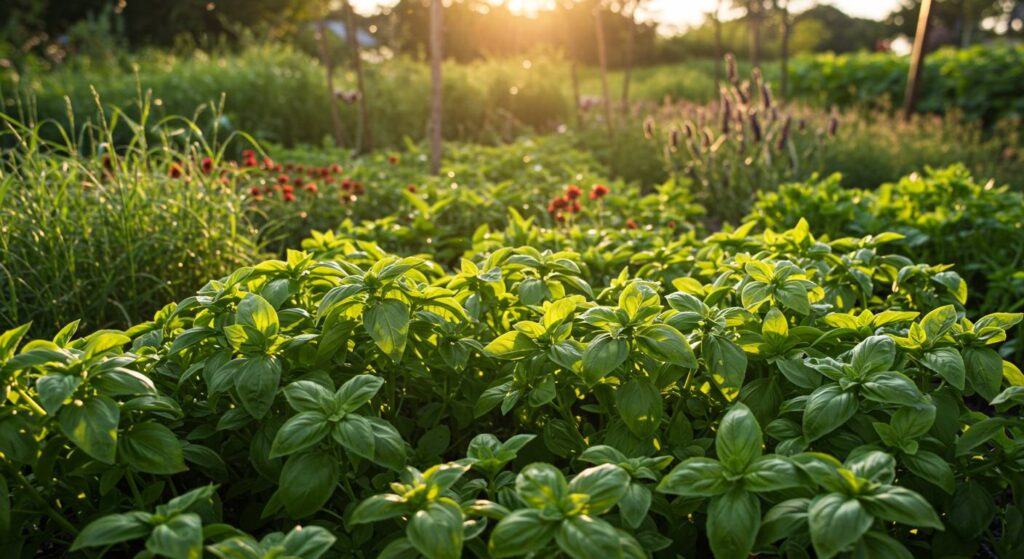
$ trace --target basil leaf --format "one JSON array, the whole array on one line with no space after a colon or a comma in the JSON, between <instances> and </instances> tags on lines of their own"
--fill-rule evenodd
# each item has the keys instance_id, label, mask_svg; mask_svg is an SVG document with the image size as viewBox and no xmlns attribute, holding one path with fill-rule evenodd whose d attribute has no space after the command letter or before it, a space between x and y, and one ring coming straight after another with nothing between
<instances>
[{"instance_id":1,"label":"basil leaf","mask_svg":"<svg viewBox=\"0 0 1024 559\"><path fill-rule=\"evenodd\" d=\"M882 520L897 522L915 527L927 527L942 530L943 524L929 503L919 494L910 490L896 486L888 486L883 490L872 495L860 497L860 501L870 514Z\"/></svg>"},{"instance_id":2,"label":"basil leaf","mask_svg":"<svg viewBox=\"0 0 1024 559\"><path fill-rule=\"evenodd\" d=\"M857 500L837 493L817 496L812 500L808 510L808 522L812 544L817 555L823 559L828 559L849 548L872 526L873 519Z\"/></svg>"},{"instance_id":3,"label":"basil leaf","mask_svg":"<svg viewBox=\"0 0 1024 559\"><path fill-rule=\"evenodd\" d=\"M178 514L154 528L145 544L146 550L153 554L171 559L201 559L203 550L202 545L203 536L202 529L202 521L199 515L194 513Z\"/></svg>"},{"instance_id":4,"label":"basil leaf","mask_svg":"<svg viewBox=\"0 0 1024 559\"><path fill-rule=\"evenodd\" d=\"M337 459L326 452L314 452L295 454L289 457L281 471L278 492L289 515L296 519L312 515L322 508L332 496L340 478L340 469Z\"/></svg>"},{"instance_id":5,"label":"basil leaf","mask_svg":"<svg viewBox=\"0 0 1024 559\"><path fill-rule=\"evenodd\" d=\"M85 400L80 404L64 406L60 411L58 416L61 432L72 442L92 458L108 464L114 464L117 445L117 430L120 418L120 412L116 402L105 396L95 396Z\"/></svg>"},{"instance_id":6,"label":"basil leaf","mask_svg":"<svg viewBox=\"0 0 1024 559\"><path fill-rule=\"evenodd\" d=\"M713 498L709 504L706 529L709 542L716 559L745 559L749 557L756 540L761 521L761 510L760 501L756 495L735 487L729 491Z\"/></svg>"},{"instance_id":7,"label":"basil leaf","mask_svg":"<svg viewBox=\"0 0 1024 559\"><path fill-rule=\"evenodd\" d=\"M755 417L748 407L739 403L735 403L721 420L715 440L715 448L719 459L724 467L732 473L743 473L752 462L762 454L763 439L760 427Z\"/></svg>"},{"instance_id":8,"label":"basil leaf","mask_svg":"<svg viewBox=\"0 0 1024 559\"><path fill-rule=\"evenodd\" d=\"M590 496L585 506L586 513L595 516L603 514L615 506L625 494L630 480L629 474L618 466L610 464L604 464L583 470L573 478L568 487L569 493L581 493Z\"/></svg>"},{"instance_id":9,"label":"basil leaf","mask_svg":"<svg viewBox=\"0 0 1024 559\"><path fill-rule=\"evenodd\" d=\"M858 407L856 395L850 392L843 391L838 384L827 384L812 392L806 403L802 421L804 436L808 442L812 442L837 429L857 413Z\"/></svg>"},{"instance_id":10,"label":"basil leaf","mask_svg":"<svg viewBox=\"0 0 1024 559\"><path fill-rule=\"evenodd\" d=\"M417 511L408 524L406 534L411 544L423 555L429 559L457 559L461 557L464 537L463 528L463 513L458 504L448 498L441 498L431 503L424 509Z\"/></svg>"},{"instance_id":11,"label":"basil leaf","mask_svg":"<svg viewBox=\"0 0 1024 559\"><path fill-rule=\"evenodd\" d=\"M562 521L555 535L556 542L561 550L574 559L615 558L622 558L624 554L619 539L619 535L612 525L603 520L584 515L571 517Z\"/></svg>"},{"instance_id":12,"label":"basil leaf","mask_svg":"<svg viewBox=\"0 0 1024 559\"><path fill-rule=\"evenodd\" d=\"M613 338L607 334L600 334L589 343L583 353L582 360L582 372L584 380L591 386L595 385L603 378L624 363L629 356L629 344L625 339Z\"/></svg>"},{"instance_id":13,"label":"basil leaf","mask_svg":"<svg viewBox=\"0 0 1024 559\"><path fill-rule=\"evenodd\" d=\"M286 421L278 430L274 438L270 452L270 458L275 458L296 453L314 446L330 433L331 425L323 413L316 411L309 411L297 414Z\"/></svg>"},{"instance_id":14,"label":"basil leaf","mask_svg":"<svg viewBox=\"0 0 1024 559\"><path fill-rule=\"evenodd\" d=\"M181 443L169 428L154 422L144 422L132 426L125 430L118 443L121 457L133 468L142 472L155 474L168 475L181 472L186 470Z\"/></svg>"},{"instance_id":15,"label":"basil leaf","mask_svg":"<svg viewBox=\"0 0 1024 559\"><path fill-rule=\"evenodd\" d=\"M491 535L488 546L489 554L496 558L520 556L538 552L545 548L558 530L559 523L541 518L542 511L535 509L523 509L512 512L498 522Z\"/></svg>"},{"instance_id":16,"label":"basil leaf","mask_svg":"<svg viewBox=\"0 0 1024 559\"><path fill-rule=\"evenodd\" d=\"M620 386L615 392L615 399L619 415L631 433L642 439L650 438L655 433L661 422L663 414L663 399L659 390L647 379L633 379Z\"/></svg>"},{"instance_id":17,"label":"basil leaf","mask_svg":"<svg viewBox=\"0 0 1024 559\"><path fill-rule=\"evenodd\" d=\"M718 495L728 490L732 484L726 477L727 473L723 465L713 459L701 457L695 457L686 460L679 464L663 478L657 487L658 492L683 496L698 497L708 497Z\"/></svg>"},{"instance_id":18,"label":"basil leaf","mask_svg":"<svg viewBox=\"0 0 1024 559\"><path fill-rule=\"evenodd\" d=\"M71 547L71 551L76 551L83 548L107 546L148 536L153 527L150 523L151 514L141 512L131 512L124 514L115 514L102 517L88 524L76 537Z\"/></svg>"},{"instance_id":19,"label":"basil leaf","mask_svg":"<svg viewBox=\"0 0 1024 559\"><path fill-rule=\"evenodd\" d=\"M395 362L399 362L406 347L410 319L408 306L403 302L396 299L387 299L375 305L367 307L364 311L363 316L364 327L380 349Z\"/></svg>"}]
</instances>

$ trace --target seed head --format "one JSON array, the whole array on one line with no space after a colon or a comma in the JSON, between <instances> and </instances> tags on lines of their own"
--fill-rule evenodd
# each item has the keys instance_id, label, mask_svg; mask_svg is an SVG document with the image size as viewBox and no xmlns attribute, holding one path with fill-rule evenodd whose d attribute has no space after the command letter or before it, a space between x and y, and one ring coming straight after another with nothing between
<instances>
[{"instance_id":1,"label":"seed head","mask_svg":"<svg viewBox=\"0 0 1024 559\"><path fill-rule=\"evenodd\" d=\"M762 135L761 126L756 114L752 112L749 116L749 125L751 130L752 138L755 143L760 143L762 140Z\"/></svg>"}]
</instances>

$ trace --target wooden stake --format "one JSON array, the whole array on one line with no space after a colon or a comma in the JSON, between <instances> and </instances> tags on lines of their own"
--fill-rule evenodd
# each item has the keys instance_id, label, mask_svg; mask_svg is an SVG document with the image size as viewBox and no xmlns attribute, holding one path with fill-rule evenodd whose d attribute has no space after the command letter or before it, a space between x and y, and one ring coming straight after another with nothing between
<instances>
[{"instance_id":1,"label":"wooden stake","mask_svg":"<svg viewBox=\"0 0 1024 559\"><path fill-rule=\"evenodd\" d=\"M916 109L917 100L923 69L927 39L929 33L931 16L931 0L922 0L916 32L904 101L903 112L903 119L908 122Z\"/></svg>"}]
</instances>

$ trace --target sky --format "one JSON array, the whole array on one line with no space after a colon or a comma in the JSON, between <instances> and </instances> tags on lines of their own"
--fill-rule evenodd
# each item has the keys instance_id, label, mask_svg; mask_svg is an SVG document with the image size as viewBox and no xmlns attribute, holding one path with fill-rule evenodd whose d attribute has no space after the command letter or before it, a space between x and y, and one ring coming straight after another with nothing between
<instances>
[{"instance_id":1,"label":"sky","mask_svg":"<svg viewBox=\"0 0 1024 559\"><path fill-rule=\"evenodd\" d=\"M642 13L638 13L638 18L647 21L657 21L665 32L701 23L704 13L714 10L719 0L645 0ZM831 3L850 15L880 20L900 4L900 0L827 0L821 3ZM393 6L397 0L351 0L355 10L360 13L367 14L376 12L381 6ZM513 10L526 11L544 6L549 0L491 0L495 3L507 2ZM791 2L793 11L800 11L813 3L809 0L795 0Z\"/></svg>"}]
</instances>

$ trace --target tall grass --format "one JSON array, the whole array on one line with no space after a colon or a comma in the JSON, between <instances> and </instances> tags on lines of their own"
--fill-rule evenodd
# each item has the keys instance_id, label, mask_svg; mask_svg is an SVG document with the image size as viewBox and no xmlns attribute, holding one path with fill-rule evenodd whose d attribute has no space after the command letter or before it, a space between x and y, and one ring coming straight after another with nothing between
<instances>
[{"instance_id":1,"label":"tall grass","mask_svg":"<svg viewBox=\"0 0 1024 559\"><path fill-rule=\"evenodd\" d=\"M50 119L27 125L4 114L2 140L13 148L5 151L0 166L0 330L30 320L37 332L51 332L70 317L83 317L84 326L90 330L112 326L125 326L149 316L165 302L192 293L206 280L258 259L257 233L242 216L240 196L215 176L205 175L196 163L204 157L219 158L218 145L209 143L193 122L179 118L154 121L146 101L135 106L140 118L134 120L118 110L79 129L79 135ZM171 163L180 163L185 175L174 179L167 173ZM149 144L147 131L160 130L158 143ZM129 137L126 143L116 143L114 137ZM67 121L75 122L69 109Z\"/></svg>"}]
</instances>

